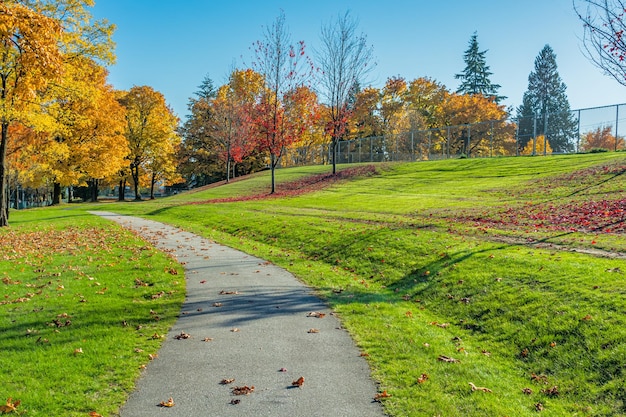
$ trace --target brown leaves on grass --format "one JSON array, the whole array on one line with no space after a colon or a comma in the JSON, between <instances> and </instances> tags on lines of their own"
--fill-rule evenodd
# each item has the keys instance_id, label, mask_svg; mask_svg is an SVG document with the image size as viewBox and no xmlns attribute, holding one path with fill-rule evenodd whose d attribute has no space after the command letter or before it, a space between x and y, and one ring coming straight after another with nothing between
<instances>
[{"instance_id":1,"label":"brown leaves on grass","mask_svg":"<svg viewBox=\"0 0 626 417\"><path fill-rule=\"evenodd\" d=\"M476 391L480 391L490 393L494 392L490 389L485 387L481 387L477 386L471 382L469 382L472 392Z\"/></svg>"},{"instance_id":2,"label":"brown leaves on grass","mask_svg":"<svg viewBox=\"0 0 626 417\"><path fill-rule=\"evenodd\" d=\"M375 401L379 401L386 398L390 398L392 395L388 393L387 392L385 389L384 391L375 395L374 398Z\"/></svg>"},{"instance_id":3,"label":"brown leaves on grass","mask_svg":"<svg viewBox=\"0 0 626 417\"><path fill-rule=\"evenodd\" d=\"M429 375L425 373L422 373L418 379L417 378L417 382L420 384L423 384L425 382L429 379Z\"/></svg>"},{"instance_id":4,"label":"brown leaves on grass","mask_svg":"<svg viewBox=\"0 0 626 417\"><path fill-rule=\"evenodd\" d=\"M438 360L443 362L452 363L457 363L461 362L457 359L443 355L439 355L437 359Z\"/></svg>"},{"instance_id":5,"label":"brown leaves on grass","mask_svg":"<svg viewBox=\"0 0 626 417\"><path fill-rule=\"evenodd\" d=\"M21 401L17 399L14 403L11 397L9 397L4 405L0 405L0 412L4 414L12 413L17 411L17 407L20 405Z\"/></svg>"},{"instance_id":6,"label":"brown leaves on grass","mask_svg":"<svg viewBox=\"0 0 626 417\"><path fill-rule=\"evenodd\" d=\"M236 386L231 389L231 393L234 395L248 395L253 392L254 392L255 388L254 386L250 386L244 385L246 386Z\"/></svg>"}]
</instances>

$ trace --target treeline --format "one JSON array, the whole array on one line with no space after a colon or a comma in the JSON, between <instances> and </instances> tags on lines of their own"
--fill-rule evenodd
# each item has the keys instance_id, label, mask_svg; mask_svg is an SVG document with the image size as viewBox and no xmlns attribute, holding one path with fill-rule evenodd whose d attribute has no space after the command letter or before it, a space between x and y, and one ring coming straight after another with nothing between
<instances>
[{"instance_id":1,"label":"treeline","mask_svg":"<svg viewBox=\"0 0 626 417\"><path fill-rule=\"evenodd\" d=\"M576 126L556 64L556 56L548 44L538 55L522 105L517 109L517 124L509 118L513 110L501 104L500 86L491 82L491 73L474 33L463 57L466 67L455 77L461 81L456 92L428 77L409 80L399 76L389 78L381 89L368 85L367 78L375 63L372 47L348 12L321 28L321 46L311 58L303 41L292 42L282 13L254 45L254 59L249 68L233 68L225 85L216 86L207 75L188 104L189 115L179 124L161 93L146 85L119 92L107 83L107 68L114 60L112 37L114 26L105 21L93 21L88 11L91 0L9 0L0 3L0 192L0 226L8 225L9 201L19 201L18 188L52 190L52 203L58 203L65 188L71 201L73 190L83 199L97 199L99 187L117 188L119 201L124 199L127 186L132 186L135 199L141 199L145 189L153 199L156 185L169 184L202 185L267 168L272 170L271 192L275 187L273 173L287 150L327 146L329 153L305 156L315 163L331 163L335 172L337 147L340 141L397 134L409 131L440 131L447 126L476 125L486 121L483 133L479 127L461 130L459 136L446 144L454 154L488 153L480 147L489 146L490 155L509 155L529 147L564 153L573 149ZM472 135L488 134L489 142L471 140ZM603 139L611 133L597 132Z\"/></svg>"},{"instance_id":2,"label":"treeline","mask_svg":"<svg viewBox=\"0 0 626 417\"><path fill-rule=\"evenodd\" d=\"M163 95L149 87L134 87L129 91L117 91L107 83L107 66L114 61L112 35L114 26L105 21L93 21L87 8L94 3L88 0L8 0L0 3L0 226L7 226L11 196L18 202L17 188L43 189L40 198L51 189L53 203L59 203L62 188L70 186L89 186L91 197L96 199L99 186L118 184L123 191L126 180L132 182L138 194L140 184L154 185L158 181L178 178L175 158L180 139L176 132L178 121L167 105Z\"/></svg>"}]
</instances>

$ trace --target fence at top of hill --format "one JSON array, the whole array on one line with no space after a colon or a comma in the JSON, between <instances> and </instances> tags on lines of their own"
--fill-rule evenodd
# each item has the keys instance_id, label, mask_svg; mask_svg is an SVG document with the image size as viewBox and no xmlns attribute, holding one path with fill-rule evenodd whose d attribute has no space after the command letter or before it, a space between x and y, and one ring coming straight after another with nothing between
<instances>
[{"instance_id":1,"label":"fence at top of hill","mask_svg":"<svg viewBox=\"0 0 626 417\"><path fill-rule=\"evenodd\" d=\"M613 105L575 110L565 114L548 114L543 117L511 118L468 124L420 130L411 130L393 134L340 141L337 148L336 163L344 163L431 160L464 157L475 158L503 156L558 154L574 153L599 149L614 150L626 150L624 135L626 131L626 103ZM280 160L283 167L321 164L326 164L332 161L331 145L326 144L288 149Z\"/></svg>"}]
</instances>

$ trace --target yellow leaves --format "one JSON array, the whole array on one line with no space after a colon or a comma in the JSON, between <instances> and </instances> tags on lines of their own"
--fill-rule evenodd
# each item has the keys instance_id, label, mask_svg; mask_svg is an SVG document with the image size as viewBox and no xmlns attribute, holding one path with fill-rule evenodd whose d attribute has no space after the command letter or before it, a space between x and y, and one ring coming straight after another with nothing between
<instances>
[{"instance_id":1,"label":"yellow leaves","mask_svg":"<svg viewBox=\"0 0 626 417\"><path fill-rule=\"evenodd\" d=\"M552 154L553 151L550 145L549 141L547 141L544 135L538 135L535 141L531 138L524 148L521 153L523 155L535 155Z\"/></svg>"},{"instance_id":2,"label":"yellow leaves","mask_svg":"<svg viewBox=\"0 0 626 417\"><path fill-rule=\"evenodd\" d=\"M19 406L21 402L20 400L15 400L17 401L13 402L11 397L9 397L4 405L0 405L0 413L7 414L18 411L17 410L18 405Z\"/></svg>"},{"instance_id":3,"label":"yellow leaves","mask_svg":"<svg viewBox=\"0 0 626 417\"><path fill-rule=\"evenodd\" d=\"M171 407L175 406L174 400L171 396L167 401L161 401L159 404L160 407Z\"/></svg>"}]
</instances>

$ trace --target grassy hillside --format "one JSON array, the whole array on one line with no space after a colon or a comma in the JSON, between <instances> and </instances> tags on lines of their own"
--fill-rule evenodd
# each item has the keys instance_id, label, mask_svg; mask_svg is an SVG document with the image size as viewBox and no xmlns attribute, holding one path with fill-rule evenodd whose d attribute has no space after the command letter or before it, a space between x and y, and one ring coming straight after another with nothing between
<instances>
[{"instance_id":1,"label":"grassy hillside","mask_svg":"<svg viewBox=\"0 0 626 417\"><path fill-rule=\"evenodd\" d=\"M442 161L382 165L345 172L342 180L332 181L320 175L329 171L328 166L277 171L279 197L268 198L269 176L264 174L223 186L151 202L106 204L108 210L139 215L170 223L267 259L286 268L319 292L340 316L372 366L374 377L391 396L383 400L388 413L395 416L529 416L538 414L550 416L626 416L626 300L624 292L626 154L616 153L587 155Z\"/></svg>"}]
</instances>

